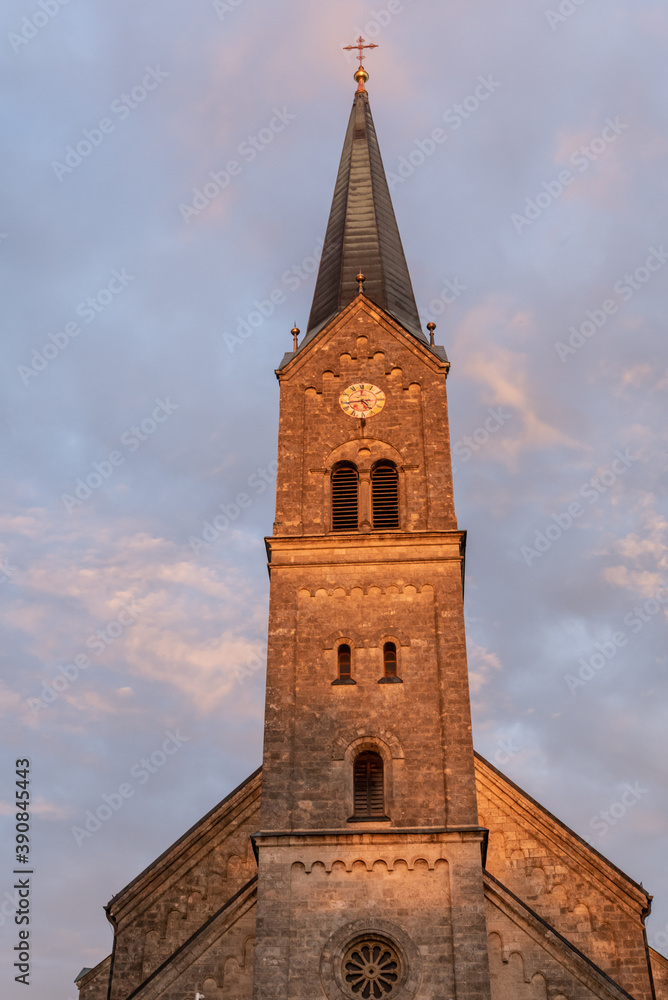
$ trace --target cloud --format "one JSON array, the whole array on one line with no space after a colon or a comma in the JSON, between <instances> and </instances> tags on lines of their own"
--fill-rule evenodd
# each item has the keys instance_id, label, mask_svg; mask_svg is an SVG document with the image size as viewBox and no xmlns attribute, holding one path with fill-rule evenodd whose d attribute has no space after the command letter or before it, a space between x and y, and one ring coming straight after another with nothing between
<instances>
[{"instance_id":1,"label":"cloud","mask_svg":"<svg viewBox=\"0 0 668 1000\"><path fill-rule=\"evenodd\" d=\"M37 796L30 802L30 815L48 821L54 821L68 818L71 812L62 806L47 800L41 796ZM16 811L16 807L13 803L0 801L0 816L13 816Z\"/></svg>"},{"instance_id":2,"label":"cloud","mask_svg":"<svg viewBox=\"0 0 668 1000\"><path fill-rule=\"evenodd\" d=\"M70 4L0 69L9 105L7 154L2 162L5 364L0 371L5 424L0 552L16 570L0 586L0 621L3 627L2 740L12 759L16 747L33 757L43 799L85 814L178 724L192 741L83 851L74 851L66 819L50 819L43 849L43 942L32 1000L71 995L74 973L109 953L110 935L101 905L257 766L261 757L267 574L261 538L272 529L273 488L256 497L221 540L194 558L187 541L275 458L279 400L274 368L290 345L290 326L306 327L315 277L311 275L233 355L222 341L313 248L324 231L354 85L341 48L388 7L349 0L307 8L245 0L220 20L213 6L162 1L159 19L132 0L110 4ZM586 832L594 802L605 808L625 780L652 779L651 828L609 834L611 858L655 892L653 921L668 922L668 879L660 830L668 673L662 628L631 633L623 618L668 575L665 524L665 272L658 273L562 366L553 345L610 296L615 280L644 262L650 246L661 244L667 146L664 101L668 9L650 0L581 5L555 30L524 2L405 0L369 57L371 104L387 169L444 123L443 112L470 95L480 73L502 85L392 193L418 303L429 303L450 278L468 287L440 316L437 336L453 361L448 383L453 442L483 426L491 406L513 415L455 473L457 514L468 530L466 596L477 746L493 760L505 736L526 748L510 758L511 774L565 821ZM581 486L626 446L643 458L529 569L518 549L578 497ZM59 498L118 447L122 433L149 413L153 399L171 393L180 410L69 517ZM157 61L171 76L59 184L50 165ZM520 236L510 220L610 117L619 114L631 126ZM177 206L236 155L240 142L264 126L275 103L298 117L187 227ZM112 269L125 266L137 279L25 386L16 370L77 316L77 304L106 285ZM629 630L629 644L574 697L562 677L617 629ZM92 664L36 717L25 704L81 652ZM97 653L86 643L111 624L135 602L137 619ZM21 29L17 2L7 30Z\"/></svg>"},{"instance_id":3,"label":"cloud","mask_svg":"<svg viewBox=\"0 0 668 1000\"><path fill-rule=\"evenodd\" d=\"M10 606L0 610L0 619L21 635L23 648L45 664L38 677L47 681L58 672L62 663L71 663L80 653L88 657L95 669L174 686L203 712L214 711L243 676L261 667L266 611L264 597L258 596L238 568L224 563L209 566L192 557L184 559L184 549L161 537L154 537L125 523L110 522L96 527L93 513L80 522L76 532L62 526L62 517L42 511L38 518L40 551L25 552L25 567ZM108 701L87 690L89 675L83 673L68 695L69 703L94 715L116 710L117 698ZM15 707L16 697L7 692L6 708ZM74 563L70 556L73 545L79 552Z\"/></svg>"},{"instance_id":4,"label":"cloud","mask_svg":"<svg viewBox=\"0 0 668 1000\"><path fill-rule=\"evenodd\" d=\"M470 691L475 695L479 694L492 677L492 672L502 670L502 665L497 654L489 651L469 638L467 645Z\"/></svg>"},{"instance_id":5,"label":"cloud","mask_svg":"<svg viewBox=\"0 0 668 1000\"><path fill-rule=\"evenodd\" d=\"M643 532L633 531L615 541L612 545L613 553L620 556L626 561L622 564L612 565L605 568L602 575L604 580L613 585L630 591L635 595L647 598L654 597L658 589L668 585L668 520L662 511L656 510L660 499L647 491L635 508L636 520L640 522Z\"/></svg>"},{"instance_id":6,"label":"cloud","mask_svg":"<svg viewBox=\"0 0 668 1000\"><path fill-rule=\"evenodd\" d=\"M511 427L495 441L495 457L516 469L519 456L527 452L540 449L562 447L581 449L582 445L541 416L541 398L530 372L528 348L536 337L535 318L528 312L519 310L503 297L495 296L469 310L455 332L455 347L457 352L459 373L481 384L484 402L512 408L519 416L522 426L520 433L513 433ZM520 351L504 344L505 340L518 341L526 345L526 350ZM494 340L496 333L500 342Z\"/></svg>"}]
</instances>

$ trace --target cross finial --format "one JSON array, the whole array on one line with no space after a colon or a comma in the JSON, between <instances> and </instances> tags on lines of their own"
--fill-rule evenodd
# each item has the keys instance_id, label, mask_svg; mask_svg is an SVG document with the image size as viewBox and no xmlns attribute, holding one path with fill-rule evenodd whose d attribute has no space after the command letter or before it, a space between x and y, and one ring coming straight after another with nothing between
<instances>
[{"instance_id":1,"label":"cross finial","mask_svg":"<svg viewBox=\"0 0 668 1000\"><path fill-rule=\"evenodd\" d=\"M356 48L358 49L358 57L360 65L362 69L363 55L363 50L366 48L370 49L373 48L378 47L377 44L373 43L364 44L364 40L362 36L357 39L357 43L346 46L343 50L352 50Z\"/></svg>"},{"instance_id":2,"label":"cross finial","mask_svg":"<svg viewBox=\"0 0 668 1000\"><path fill-rule=\"evenodd\" d=\"M364 44L364 38L360 35L356 43L343 47L347 51L357 49L358 51L359 67L355 73L354 78L358 83L358 92L365 92L364 84L368 81L369 76L362 64L363 60L363 50L378 47L377 43L372 43Z\"/></svg>"}]
</instances>

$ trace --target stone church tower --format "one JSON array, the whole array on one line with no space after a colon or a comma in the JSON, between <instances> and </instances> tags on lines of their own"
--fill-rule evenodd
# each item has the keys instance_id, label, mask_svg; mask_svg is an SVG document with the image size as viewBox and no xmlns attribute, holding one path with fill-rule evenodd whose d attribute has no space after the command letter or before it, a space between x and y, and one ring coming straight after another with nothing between
<instances>
[{"instance_id":1,"label":"stone church tower","mask_svg":"<svg viewBox=\"0 0 668 1000\"><path fill-rule=\"evenodd\" d=\"M465 533L457 527L454 509L446 392L447 356L422 330L371 117L365 72L360 66L307 331L278 367L280 401L276 521L267 545L271 585L263 766L111 901L106 912L115 929L113 955L77 977L81 1000L183 1000L201 993L209 1000L580 1000L594 998L668 999L668 962L647 946L644 923L652 897L480 757L472 747L463 608Z\"/></svg>"}]
</instances>

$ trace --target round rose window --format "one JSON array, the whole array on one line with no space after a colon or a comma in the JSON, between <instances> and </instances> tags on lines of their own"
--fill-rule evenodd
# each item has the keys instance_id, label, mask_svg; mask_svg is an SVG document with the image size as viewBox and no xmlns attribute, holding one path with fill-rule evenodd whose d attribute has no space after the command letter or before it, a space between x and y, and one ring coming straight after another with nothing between
<instances>
[{"instance_id":1,"label":"round rose window","mask_svg":"<svg viewBox=\"0 0 668 1000\"><path fill-rule=\"evenodd\" d=\"M377 939L367 939L350 946L344 958L342 971L344 981L354 997L359 997L363 1000L376 1000L391 995L401 976L401 963L396 950L390 945Z\"/></svg>"}]
</instances>

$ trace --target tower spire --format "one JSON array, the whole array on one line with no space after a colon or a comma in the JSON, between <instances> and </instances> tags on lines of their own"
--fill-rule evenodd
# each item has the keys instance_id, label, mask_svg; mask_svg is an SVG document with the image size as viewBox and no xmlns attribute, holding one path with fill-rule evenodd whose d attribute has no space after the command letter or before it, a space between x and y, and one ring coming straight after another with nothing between
<instances>
[{"instance_id":1,"label":"tower spire","mask_svg":"<svg viewBox=\"0 0 668 1000\"><path fill-rule=\"evenodd\" d=\"M360 65L355 74L358 84L344 142L307 331L301 346L308 343L319 331L359 294L357 275L361 270L365 276L364 295L387 312L422 343L429 343L422 330L414 294L388 187L366 89L368 74L362 65L363 49L378 47L360 37L356 44L344 47L348 50L357 49Z\"/></svg>"}]
</instances>

